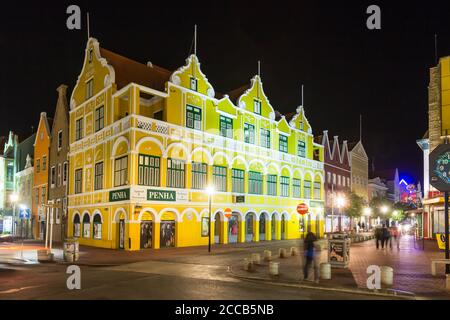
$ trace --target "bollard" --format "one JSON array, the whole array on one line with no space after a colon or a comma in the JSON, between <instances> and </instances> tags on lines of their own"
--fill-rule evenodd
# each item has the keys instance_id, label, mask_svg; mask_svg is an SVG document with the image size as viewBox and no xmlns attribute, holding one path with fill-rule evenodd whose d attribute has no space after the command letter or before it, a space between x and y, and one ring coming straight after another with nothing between
<instances>
[{"instance_id":1,"label":"bollard","mask_svg":"<svg viewBox=\"0 0 450 320\"><path fill-rule=\"evenodd\" d=\"M279 263L277 262L270 262L269 265L269 274L273 276L278 275L279 273Z\"/></svg>"},{"instance_id":2,"label":"bollard","mask_svg":"<svg viewBox=\"0 0 450 320\"><path fill-rule=\"evenodd\" d=\"M287 257L286 250L285 248L280 248L279 251L279 257L281 258L285 258Z\"/></svg>"},{"instance_id":3,"label":"bollard","mask_svg":"<svg viewBox=\"0 0 450 320\"><path fill-rule=\"evenodd\" d=\"M381 269L381 284L388 286L394 285L393 284L393 268L388 266L382 266Z\"/></svg>"},{"instance_id":4,"label":"bollard","mask_svg":"<svg viewBox=\"0 0 450 320\"><path fill-rule=\"evenodd\" d=\"M331 278L331 264L329 263L321 263L320 266L320 277L321 279L330 280Z\"/></svg>"},{"instance_id":5,"label":"bollard","mask_svg":"<svg viewBox=\"0 0 450 320\"><path fill-rule=\"evenodd\" d=\"M297 256L298 254L298 248L296 247L291 247L291 252L290 250L291 256Z\"/></svg>"},{"instance_id":6,"label":"bollard","mask_svg":"<svg viewBox=\"0 0 450 320\"><path fill-rule=\"evenodd\" d=\"M269 250L264 250L264 260L266 261L270 261L272 260L272 256L271 253L273 253Z\"/></svg>"},{"instance_id":7,"label":"bollard","mask_svg":"<svg viewBox=\"0 0 450 320\"><path fill-rule=\"evenodd\" d=\"M257 265L261 264L261 258L259 253L253 253L251 258L252 262L252 263Z\"/></svg>"},{"instance_id":8,"label":"bollard","mask_svg":"<svg viewBox=\"0 0 450 320\"><path fill-rule=\"evenodd\" d=\"M244 270L247 271L251 271L252 269L252 262L248 260L250 259L245 258L244 261Z\"/></svg>"}]
</instances>

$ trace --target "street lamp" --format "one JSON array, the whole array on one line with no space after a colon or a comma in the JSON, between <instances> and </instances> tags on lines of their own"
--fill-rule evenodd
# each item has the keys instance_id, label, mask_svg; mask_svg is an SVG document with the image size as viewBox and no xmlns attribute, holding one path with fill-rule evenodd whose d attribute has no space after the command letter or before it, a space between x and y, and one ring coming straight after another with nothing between
<instances>
[{"instance_id":1,"label":"street lamp","mask_svg":"<svg viewBox=\"0 0 450 320\"><path fill-rule=\"evenodd\" d=\"M12 240L14 243L15 229L15 216L16 204L19 199L19 195L15 193L12 193L10 196L10 201L12 202L13 206L13 212L12 229Z\"/></svg>"},{"instance_id":2,"label":"street lamp","mask_svg":"<svg viewBox=\"0 0 450 320\"><path fill-rule=\"evenodd\" d=\"M209 199L209 219L208 224L209 222L208 229L208 252L211 252L211 220L212 202L212 197L215 191L214 187L213 185L209 185L208 187L207 185L206 191L208 195Z\"/></svg>"},{"instance_id":3,"label":"street lamp","mask_svg":"<svg viewBox=\"0 0 450 320\"><path fill-rule=\"evenodd\" d=\"M336 205L339 210L340 215L339 222L339 232L341 232L342 215L340 211L340 209L346 205L346 200L344 196L340 195L338 195L335 200L336 201Z\"/></svg>"},{"instance_id":4,"label":"street lamp","mask_svg":"<svg viewBox=\"0 0 450 320\"><path fill-rule=\"evenodd\" d=\"M380 210L383 215L386 215L387 214L389 210L388 206L384 205L382 206L381 206ZM384 220L384 224L387 224L387 220ZM389 228L389 225L388 226Z\"/></svg>"}]
</instances>

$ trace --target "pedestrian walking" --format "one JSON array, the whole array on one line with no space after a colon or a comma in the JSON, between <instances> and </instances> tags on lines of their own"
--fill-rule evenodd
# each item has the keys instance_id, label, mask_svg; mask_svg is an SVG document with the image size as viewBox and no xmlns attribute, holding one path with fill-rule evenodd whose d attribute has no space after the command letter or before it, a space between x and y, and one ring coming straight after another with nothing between
<instances>
[{"instance_id":1,"label":"pedestrian walking","mask_svg":"<svg viewBox=\"0 0 450 320\"><path fill-rule=\"evenodd\" d=\"M388 245L390 238L390 234L389 229L385 226L387 225L383 224L382 231L382 248L383 250L385 245L387 250L388 247ZM392 249L392 245L390 242L391 247Z\"/></svg>"},{"instance_id":2,"label":"pedestrian walking","mask_svg":"<svg viewBox=\"0 0 450 320\"><path fill-rule=\"evenodd\" d=\"M382 228L378 226L378 227L375 228L375 232L376 248L378 251L379 247L381 241L382 249L384 245L382 241Z\"/></svg>"},{"instance_id":3,"label":"pedestrian walking","mask_svg":"<svg viewBox=\"0 0 450 320\"><path fill-rule=\"evenodd\" d=\"M304 240L304 271L303 269L304 276L304 280L307 280L310 267L311 267L314 262L314 256L315 250L314 246L317 239L314 233L313 233L309 231L306 236Z\"/></svg>"},{"instance_id":4,"label":"pedestrian walking","mask_svg":"<svg viewBox=\"0 0 450 320\"><path fill-rule=\"evenodd\" d=\"M399 250L400 238L400 233L397 226L392 226L390 231L391 235L391 239L393 238L396 244L398 250ZM391 247L392 249L392 244Z\"/></svg>"}]
</instances>

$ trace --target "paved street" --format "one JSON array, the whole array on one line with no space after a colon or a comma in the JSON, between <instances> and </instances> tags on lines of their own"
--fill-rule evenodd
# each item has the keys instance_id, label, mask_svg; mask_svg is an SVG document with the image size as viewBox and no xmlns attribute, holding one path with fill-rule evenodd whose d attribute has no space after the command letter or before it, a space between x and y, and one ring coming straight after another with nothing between
<instances>
[{"instance_id":1,"label":"paved street","mask_svg":"<svg viewBox=\"0 0 450 320\"><path fill-rule=\"evenodd\" d=\"M282 263L287 266L287 261L292 264L293 272L287 273L292 286L288 287L259 281L249 281L234 277L228 271L228 266L242 266L242 260L255 252L261 253L266 249L272 250L274 256L281 247L288 249L292 246L300 246L300 241L280 241L214 246L210 255L205 247L176 248L135 252L115 251L95 248L81 247L81 254L80 258L82 289L70 291L66 287L66 265L61 263L41 264L34 263L37 243L26 243L24 247L24 257L30 260L28 264L19 263L20 253L20 246L5 244L0 245L0 286L0 299L7 299L389 299L385 297L370 296L356 293L321 290L298 287L300 271L298 257L290 257ZM441 257L442 253L434 249L436 243L431 241L426 244L426 251L415 249L411 238L404 237L399 250L375 250L374 240L352 244L350 269L343 272L333 271L333 282L329 282L328 286L364 288L366 279L365 270L369 264L389 265L395 268L395 289L408 291L432 297L446 298L442 273L439 277L432 278L429 269L429 259L433 257ZM56 245L55 250L57 259L61 259L61 252Z\"/></svg>"}]
</instances>

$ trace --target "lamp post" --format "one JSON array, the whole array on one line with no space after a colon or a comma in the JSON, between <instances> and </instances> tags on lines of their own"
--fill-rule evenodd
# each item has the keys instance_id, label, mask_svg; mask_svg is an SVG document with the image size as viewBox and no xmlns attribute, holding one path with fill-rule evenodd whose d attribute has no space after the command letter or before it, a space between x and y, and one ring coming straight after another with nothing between
<instances>
[{"instance_id":1,"label":"lamp post","mask_svg":"<svg viewBox=\"0 0 450 320\"><path fill-rule=\"evenodd\" d=\"M209 212L208 231L208 252L211 252L211 220L212 202L212 197L214 193L214 186L211 185L206 188L206 189L209 199Z\"/></svg>"},{"instance_id":2,"label":"lamp post","mask_svg":"<svg viewBox=\"0 0 450 320\"><path fill-rule=\"evenodd\" d=\"M21 239L22 237L21 246L21 259L24 260L23 255L23 247L24 243L23 228L24 230L23 221L23 216L22 214L21 221ZM26 212L27 209L26 205L22 205L24 204L20 205L20 210L21 208L22 212Z\"/></svg>"},{"instance_id":3,"label":"lamp post","mask_svg":"<svg viewBox=\"0 0 450 320\"><path fill-rule=\"evenodd\" d=\"M10 196L10 201L12 202L13 206L12 226L12 230L11 228L12 234L12 240L14 243L15 231L16 231L15 224L15 216L16 204L19 199L19 198L18 194L14 193L13 192Z\"/></svg>"},{"instance_id":4,"label":"lamp post","mask_svg":"<svg viewBox=\"0 0 450 320\"><path fill-rule=\"evenodd\" d=\"M337 207L339 210L340 215L339 220L340 221L338 227L339 225L339 232L341 232L342 217L341 208L343 208L345 206L346 202L346 200L344 196L338 195L336 199L336 203Z\"/></svg>"}]
</instances>

